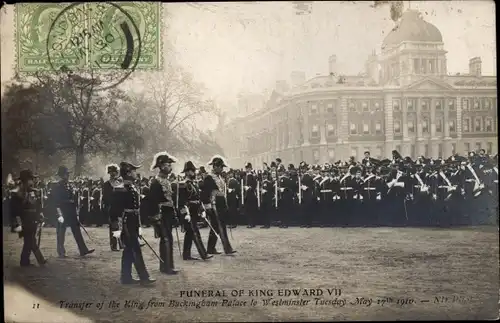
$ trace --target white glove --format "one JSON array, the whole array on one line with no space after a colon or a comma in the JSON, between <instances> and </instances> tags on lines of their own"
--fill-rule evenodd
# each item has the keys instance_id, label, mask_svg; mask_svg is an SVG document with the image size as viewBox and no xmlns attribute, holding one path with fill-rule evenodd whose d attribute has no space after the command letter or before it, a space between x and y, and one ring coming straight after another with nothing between
<instances>
[{"instance_id":1,"label":"white glove","mask_svg":"<svg viewBox=\"0 0 500 323\"><path fill-rule=\"evenodd\" d=\"M317 197L317 200L320 201L321 200L320 197Z\"/></svg>"},{"instance_id":2,"label":"white glove","mask_svg":"<svg viewBox=\"0 0 500 323\"><path fill-rule=\"evenodd\" d=\"M91 201L95 199L93 198L92 196L90 199Z\"/></svg>"},{"instance_id":3,"label":"white glove","mask_svg":"<svg viewBox=\"0 0 500 323\"><path fill-rule=\"evenodd\" d=\"M230 193L234 191L234 189L228 189L229 194Z\"/></svg>"},{"instance_id":4,"label":"white glove","mask_svg":"<svg viewBox=\"0 0 500 323\"><path fill-rule=\"evenodd\" d=\"M206 217L206 213L204 210L201 214L201 216L204 220Z\"/></svg>"},{"instance_id":5,"label":"white glove","mask_svg":"<svg viewBox=\"0 0 500 323\"><path fill-rule=\"evenodd\" d=\"M140 195L141 200L142 199L145 198L145 195L141 194L143 195Z\"/></svg>"},{"instance_id":6,"label":"white glove","mask_svg":"<svg viewBox=\"0 0 500 323\"><path fill-rule=\"evenodd\" d=\"M301 185L301 189L303 190L307 190L309 188L307 186L303 185Z\"/></svg>"},{"instance_id":7,"label":"white glove","mask_svg":"<svg viewBox=\"0 0 500 323\"><path fill-rule=\"evenodd\" d=\"M456 186L451 186L451 188L450 186L448 190L451 191L455 191L456 190Z\"/></svg>"},{"instance_id":8,"label":"white glove","mask_svg":"<svg viewBox=\"0 0 500 323\"><path fill-rule=\"evenodd\" d=\"M284 192L285 189L283 188L279 188L280 192Z\"/></svg>"},{"instance_id":9,"label":"white glove","mask_svg":"<svg viewBox=\"0 0 500 323\"><path fill-rule=\"evenodd\" d=\"M22 227L20 226L18 226L14 228L14 232L18 233L21 232L22 232Z\"/></svg>"},{"instance_id":10,"label":"white glove","mask_svg":"<svg viewBox=\"0 0 500 323\"><path fill-rule=\"evenodd\" d=\"M421 188L421 192L428 192L429 188L428 186L422 186Z\"/></svg>"},{"instance_id":11,"label":"white glove","mask_svg":"<svg viewBox=\"0 0 500 323\"><path fill-rule=\"evenodd\" d=\"M122 231L117 230L119 231L113 231L112 233L113 237L118 238L120 238L121 232Z\"/></svg>"},{"instance_id":12,"label":"white glove","mask_svg":"<svg viewBox=\"0 0 500 323\"><path fill-rule=\"evenodd\" d=\"M432 194L432 198L435 200L437 200L437 194Z\"/></svg>"},{"instance_id":13,"label":"white glove","mask_svg":"<svg viewBox=\"0 0 500 323\"><path fill-rule=\"evenodd\" d=\"M60 215L58 218L58 222L62 224L63 222L64 224L64 218Z\"/></svg>"},{"instance_id":14,"label":"white glove","mask_svg":"<svg viewBox=\"0 0 500 323\"><path fill-rule=\"evenodd\" d=\"M381 200L381 195L377 195L376 200Z\"/></svg>"},{"instance_id":15,"label":"white glove","mask_svg":"<svg viewBox=\"0 0 500 323\"><path fill-rule=\"evenodd\" d=\"M484 166L483 165L479 165L479 169L482 169Z\"/></svg>"},{"instance_id":16,"label":"white glove","mask_svg":"<svg viewBox=\"0 0 500 323\"><path fill-rule=\"evenodd\" d=\"M267 191L268 190L262 189L262 194L265 194Z\"/></svg>"},{"instance_id":17,"label":"white glove","mask_svg":"<svg viewBox=\"0 0 500 323\"><path fill-rule=\"evenodd\" d=\"M142 227L139 227L138 230L138 235L141 236L142 236Z\"/></svg>"},{"instance_id":18,"label":"white glove","mask_svg":"<svg viewBox=\"0 0 500 323\"><path fill-rule=\"evenodd\" d=\"M186 215L184 218L186 219L184 220L188 220L186 221L191 222L191 218L190 215Z\"/></svg>"},{"instance_id":19,"label":"white glove","mask_svg":"<svg viewBox=\"0 0 500 323\"><path fill-rule=\"evenodd\" d=\"M251 187L248 186L244 186L244 190L246 191Z\"/></svg>"}]
</instances>

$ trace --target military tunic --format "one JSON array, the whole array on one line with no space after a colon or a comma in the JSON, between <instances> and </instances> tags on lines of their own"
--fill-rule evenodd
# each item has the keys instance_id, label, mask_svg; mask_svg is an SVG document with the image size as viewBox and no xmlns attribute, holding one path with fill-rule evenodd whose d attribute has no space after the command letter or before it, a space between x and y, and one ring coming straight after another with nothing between
<instances>
[{"instance_id":1,"label":"military tunic","mask_svg":"<svg viewBox=\"0 0 500 323\"><path fill-rule=\"evenodd\" d=\"M231 254L234 252L228 238L226 224L228 210L227 201L225 196L226 184L221 176L214 173L212 173L205 176L201 193L201 200L207 213L211 225L213 229L210 232L207 245L207 250L209 254L213 254L217 253L215 248L218 239L216 234L218 234L221 240L225 254Z\"/></svg>"},{"instance_id":2,"label":"military tunic","mask_svg":"<svg viewBox=\"0 0 500 323\"><path fill-rule=\"evenodd\" d=\"M37 229L43 218L41 205L36 198L37 191L32 189L25 191L18 187L11 192L10 204L10 208L12 220L12 228L20 226L22 227L22 231L19 235L23 237L23 245L20 262L21 266L26 266L30 265L30 256L32 252L40 265L42 265L46 262L38 246L36 237Z\"/></svg>"}]
</instances>

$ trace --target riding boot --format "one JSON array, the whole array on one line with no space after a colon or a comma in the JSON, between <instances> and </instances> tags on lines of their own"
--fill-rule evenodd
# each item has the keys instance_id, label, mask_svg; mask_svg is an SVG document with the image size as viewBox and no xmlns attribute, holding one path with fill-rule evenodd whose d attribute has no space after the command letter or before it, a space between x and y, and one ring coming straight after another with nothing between
<instances>
[{"instance_id":1,"label":"riding boot","mask_svg":"<svg viewBox=\"0 0 500 323\"><path fill-rule=\"evenodd\" d=\"M160 272L165 273L168 271L167 260L168 255L167 254L168 244L167 239L163 238L160 238L159 247L159 252L160 258L164 261L160 261Z\"/></svg>"}]
</instances>

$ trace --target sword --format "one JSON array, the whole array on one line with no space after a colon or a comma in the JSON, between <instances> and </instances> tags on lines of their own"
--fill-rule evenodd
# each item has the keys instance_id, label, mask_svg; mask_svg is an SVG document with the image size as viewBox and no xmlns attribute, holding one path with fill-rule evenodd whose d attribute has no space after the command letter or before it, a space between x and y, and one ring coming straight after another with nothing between
<instances>
[{"instance_id":1,"label":"sword","mask_svg":"<svg viewBox=\"0 0 500 323\"><path fill-rule=\"evenodd\" d=\"M406 201L407 201L405 196L404 200L404 204L405 216L408 222L407 210Z\"/></svg>"},{"instance_id":2,"label":"sword","mask_svg":"<svg viewBox=\"0 0 500 323\"><path fill-rule=\"evenodd\" d=\"M42 230L44 223L43 221L40 221L39 228L37 234L37 246L39 249L41 241L41 236Z\"/></svg>"},{"instance_id":3,"label":"sword","mask_svg":"<svg viewBox=\"0 0 500 323\"><path fill-rule=\"evenodd\" d=\"M143 240L142 241L150 248L150 249L153 253L160 261L161 262L165 264L165 262L157 253L150 245L145 238L141 235L138 237Z\"/></svg>"},{"instance_id":4,"label":"sword","mask_svg":"<svg viewBox=\"0 0 500 323\"><path fill-rule=\"evenodd\" d=\"M85 227L83 226L79 220L78 219L78 223L79 225L87 235L90 240L94 243L94 241L90 235L89 234Z\"/></svg>"},{"instance_id":5,"label":"sword","mask_svg":"<svg viewBox=\"0 0 500 323\"><path fill-rule=\"evenodd\" d=\"M206 216L204 219L210 228L214 233L219 240L222 241L222 240L215 230L214 229L210 223L206 218Z\"/></svg>"},{"instance_id":6,"label":"sword","mask_svg":"<svg viewBox=\"0 0 500 323\"><path fill-rule=\"evenodd\" d=\"M180 255L182 258L182 254L180 245L180 241L177 227L175 227L176 234L177 238L177 242Z\"/></svg>"},{"instance_id":7,"label":"sword","mask_svg":"<svg viewBox=\"0 0 500 323\"><path fill-rule=\"evenodd\" d=\"M299 204L302 204L302 196L301 179L301 174L299 170L298 175L298 182L299 190L298 194L299 194L298 196Z\"/></svg>"}]
</instances>

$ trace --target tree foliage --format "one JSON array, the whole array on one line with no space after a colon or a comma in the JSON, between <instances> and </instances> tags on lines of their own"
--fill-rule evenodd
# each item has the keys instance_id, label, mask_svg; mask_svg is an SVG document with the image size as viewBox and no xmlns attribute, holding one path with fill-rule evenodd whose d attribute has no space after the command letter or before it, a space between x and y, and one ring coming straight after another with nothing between
<instances>
[{"instance_id":1,"label":"tree foliage","mask_svg":"<svg viewBox=\"0 0 500 323\"><path fill-rule=\"evenodd\" d=\"M136 163L142 163L160 150L167 150L176 154L182 154L207 158L207 154L221 153L220 149L211 138L197 129L200 121L213 116L217 112L214 103L206 98L203 85L194 82L192 76L180 68L170 65L161 72L145 72L135 76L136 80L145 85L143 91L125 92L116 86L99 92L98 88L103 82L98 74L41 73L9 86L2 97L2 129L3 159L4 167L12 171L19 162L19 151L28 150L44 156L52 156L57 152L71 155L74 159L74 174L79 177L91 164L88 159L99 156L114 162L118 158Z\"/></svg>"}]
</instances>

